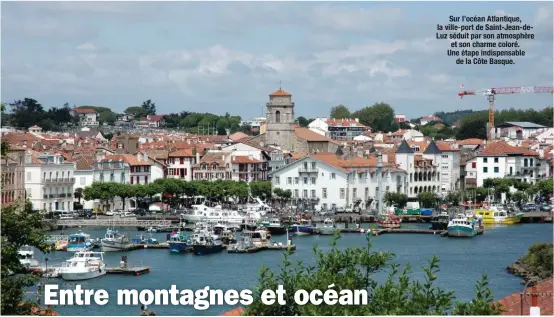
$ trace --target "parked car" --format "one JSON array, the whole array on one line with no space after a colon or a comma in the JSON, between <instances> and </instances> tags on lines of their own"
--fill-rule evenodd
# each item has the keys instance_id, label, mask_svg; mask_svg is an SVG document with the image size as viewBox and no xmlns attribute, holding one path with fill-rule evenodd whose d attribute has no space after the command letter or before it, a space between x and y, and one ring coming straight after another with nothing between
<instances>
[{"instance_id":1,"label":"parked car","mask_svg":"<svg viewBox=\"0 0 554 317\"><path fill-rule=\"evenodd\" d=\"M522 211L525 212L531 212L536 211L536 207L537 208L535 204L526 204L522 206Z\"/></svg>"},{"instance_id":2,"label":"parked car","mask_svg":"<svg viewBox=\"0 0 554 317\"><path fill-rule=\"evenodd\" d=\"M104 214L107 216L114 216L114 212L112 211L106 211Z\"/></svg>"},{"instance_id":3,"label":"parked car","mask_svg":"<svg viewBox=\"0 0 554 317\"><path fill-rule=\"evenodd\" d=\"M548 204L544 203L545 204L542 204L540 209L542 210L540 211L547 211L547 212L552 210L552 206Z\"/></svg>"}]
</instances>

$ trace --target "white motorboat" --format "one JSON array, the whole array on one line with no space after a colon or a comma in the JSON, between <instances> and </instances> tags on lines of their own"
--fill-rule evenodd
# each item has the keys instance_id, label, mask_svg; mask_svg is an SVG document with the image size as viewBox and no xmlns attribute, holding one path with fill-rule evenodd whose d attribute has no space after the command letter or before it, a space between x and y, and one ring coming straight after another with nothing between
<instances>
[{"instance_id":1,"label":"white motorboat","mask_svg":"<svg viewBox=\"0 0 554 317\"><path fill-rule=\"evenodd\" d=\"M124 251L129 249L132 245L132 244L127 234L122 234L118 232L111 229L108 229L104 237L101 241L102 252L120 251Z\"/></svg>"},{"instance_id":2,"label":"white motorboat","mask_svg":"<svg viewBox=\"0 0 554 317\"><path fill-rule=\"evenodd\" d=\"M24 246L23 246L17 251L20 263L25 267L28 268L34 268L39 266L40 265L38 260L34 258L34 249L30 246L26 245Z\"/></svg>"},{"instance_id":3,"label":"white motorboat","mask_svg":"<svg viewBox=\"0 0 554 317\"><path fill-rule=\"evenodd\" d=\"M92 279L106 274L106 267L103 258L103 253L101 252L82 251L76 253L73 257L66 261L60 269L60 274L63 279L72 281Z\"/></svg>"},{"instance_id":4,"label":"white motorboat","mask_svg":"<svg viewBox=\"0 0 554 317\"><path fill-rule=\"evenodd\" d=\"M268 205L264 203L261 199L257 197L255 200L257 202L248 204L239 209L244 212L251 218L258 220L267 214L267 213L272 211L272 208Z\"/></svg>"},{"instance_id":5,"label":"white motorboat","mask_svg":"<svg viewBox=\"0 0 554 317\"><path fill-rule=\"evenodd\" d=\"M210 207L204 204L198 205L193 205L191 213L187 214L181 214L181 218L188 223L195 223L201 221L206 221L211 222L218 221L222 221L226 222L230 224L242 224L245 218L240 213L236 211L223 209L220 205L214 207Z\"/></svg>"},{"instance_id":6,"label":"white motorboat","mask_svg":"<svg viewBox=\"0 0 554 317\"><path fill-rule=\"evenodd\" d=\"M337 229L335 223L333 219L328 218L324 220L324 223L322 227L317 228L320 234L323 235L333 235L334 233Z\"/></svg>"}]
</instances>

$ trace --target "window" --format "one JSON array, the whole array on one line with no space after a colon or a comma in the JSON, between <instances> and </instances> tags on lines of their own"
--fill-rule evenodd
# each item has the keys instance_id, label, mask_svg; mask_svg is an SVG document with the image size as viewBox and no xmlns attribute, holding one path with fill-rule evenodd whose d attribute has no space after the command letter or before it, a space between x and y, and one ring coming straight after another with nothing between
<instances>
[{"instance_id":1,"label":"window","mask_svg":"<svg viewBox=\"0 0 554 317\"><path fill-rule=\"evenodd\" d=\"M498 163L499 160L496 156L494 159L494 163Z\"/></svg>"},{"instance_id":2,"label":"window","mask_svg":"<svg viewBox=\"0 0 554 317\"><path fill-rule=\"evenodd\" d=\"M277 184L277 186L280 182L279 177L278 176L274 178L275 180L275 184Z\"/></svg>"},{"instance_id":3,"label":"window","mask_svg":"<svg viewBox=\"0 0 554 317\"><path fill-rule=\"evenodd\" d=\"M476 162L472 162L472 168L476 168Z\"/></svg>"},{"instance_id":4,"label":"window","mask_svg":"<svg viewBox=\"0 0 554 317\"><path fill-rule=\"evenodd\" d=\"M306 169L307 171L308 167L308 163L306 162L304 162L304 169Z\"/></svg>"},{"instance_id":5,"label":"window","mask_svg":"<svg viewBox=\"0 0 554 317\"><path fill-rule=\"evenodd\" d=\"M442 159L443 158L447 159L448 157L448 155L442 155Z\"/></svg>"},{"instance_id":6,"label":"window","mask_svg":"<svg viewBox=\"0 0 554 317\"><path fill-rule=\"evenodd\" d=\"M316 162L312 162L311 165L312 169L315 169L316 167Z\"/></svg>"},{"instance_id":7,"label":"window","mask_svg":"<svg viewBox=\"0 0 554 317\"><path fill-rule=\"evenodd\" d=\"M365 192L364 196L366 200L368 199L369 195L369 188L367 187L365 188Z\"/></svg>"},{"instance_id":8,"label":"window","mask_svg":"<svg viewBox=\"0 0 554 317\"><path fill-rule=\"evenodd\" d=\"M180 160L180 164L184 164L184 157L181 157Z\"/></svg>"},{"instance_id":9,"label":"window","mask_svg":"<svg viewBox=\"0 0 554 317\"><path fill-rule=\"evenodd\" d=\"M308 198L308 190L303 190L303 198Z\"/></svg>"},{"instance_id":10,"label":"window","mask_svg":"<svg viewBox=\"0 0 554 317\"><path fill-rule=\"evenodd\" d=\"M27 181L31 181L32 177L32 172L27 172Z\"/></svg>"},{"instance_id":11,"label":"window","mask_svg":"<svg viewBox=\"0 0 554 317\"><path fill-rule=\"evenodd\" d=\"M336 177L335 173L331 173L331 179L335 179Z\"/></svg>"},{"instance_id":12,"label":"window","mask_svg":"<svg viewBox=\"0 0 554 317\"><path fill-rule=\"evenodd\" d=\"M316 184L316 179L317 178L313 177L311 179L311 184L314 185Z\"/></svg>"},{"instance_id":13,"label":"window","mask_svg":"<svg viewBox=\"0 0 554 317\"><path fill-rule=\"evenodd\" d=\"M354 201L357 197L357 189L355 188L353 188L352 195Z\"/></svg>"},{"instance_id":14,"label":"window","mask_svg":"<svg viewBox=\"0 0 554 317\"><path fill-rule=\"evenodd\" d=\"M86 183L86 177L80 177L80 185L84 186Z\"/></svg>"},{"instance_id":15,"label":"window","mask_svg":"<svg viewBox=\"0 0 554 317\"><path fill-rule=\"evenodd\" d=\"M278 109L275 113L275 121L276 123L280 123L280 112Z\"/></svg>"},{"instance_id":16,"label":"window","mask_svg":"<svg viewBox=\"0 0 554 317\"><path fill-rule=\"evenodd\" d=\"M292 177L288 177L287 180L287 184L292 184Z\"/></svg>"},{"instance_id":17,"label":"window","mask_svg":"<svg viewBox=\"0 0 554 317\"><path fill-rule=\"evenodd\" d=\"M299 197L299 191L300 190L296 189L294 191L294 197L297 198Z\"/></svg>"},{"instance_id":18,"label":"window","mask_svg":"<svg viewBox=\"0 0 554 317\"><path fill-rule=\"evenodd\" d=\"M322 198L325 199L327 198L327 188L322 188Z\"/></svg>"},{"instance_id":19,"label":"window","mask_svg":"<svg viewBox=\"0 0 554 317\"><path fill-rule=\"evenodd\" d=\"M487 158L483 158L483 162L486 163L488 162L488 159Z\"/></svg>"},{"instance_id":20,"label":"window","mask_svg":"<svg viewBox=\"0 0 554 317\"><path fill-rule=\"evenodd\" d=\"M499 167L494 167L494 173L499 173Z\"/></svg>"},{"instance_id":21,"label":"window","mask_svg":"<svg viewBox=\"0 0 554 317\"><path fill-rule=\"evenodd\" d=\"M308 183L308 178L306 177L303 178L303 182L306 186Z\"/></svg>"},{"instance_id":22,"label":"window","mask_svg":"<svg viewBox=\"0 0 554 317\"><path fill-rule=\"evenodd\" d=\"M316 196L316 190L311 190L311 198L315 198Z\"/></svg>"},{"instance_id":23,"label":"window","mask_svg":"<svg viewBox=\"0 0 554 317\"><path fill-rule=\"evenodd\" d=\"M483 173L487 173L488 172L488 168L487 167L483 167Z\"/></svg>"},{"instance_id":24,"label":"window","mask_svg":"<svg viewBox=\"0 0 554 317\"><path fill-rule=\"evenodd\" d=\"M148 184L148 176L145 176L145 184Z\"/></svg>"},{"instance_id":25,"label":"window","mask_svg":"<svg viewBox=\"0 0 554 317\"><path fill-rule=\"evenodd\" d=\"M297 177L295 177L295 184L299 184L299 178Z\"/></svg>"},{"instance_id":26,"label":"window","mask_svg":"<svg viewBox=\"0 0 554 317\"><path fill-rule=\"evenodd\" d=\"M345 190L344 188L340 188L340 199L344 199L345 197Z\"/></svg>"}]
</instances>

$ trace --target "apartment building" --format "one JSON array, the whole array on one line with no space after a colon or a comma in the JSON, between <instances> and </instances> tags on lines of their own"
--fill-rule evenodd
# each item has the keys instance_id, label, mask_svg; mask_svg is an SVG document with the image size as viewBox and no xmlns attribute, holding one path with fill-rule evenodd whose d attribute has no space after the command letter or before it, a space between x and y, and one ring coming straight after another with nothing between
<instances>
[{"instance_id":1,"label":"apartment building","mask_svg":"<svg viewBox=\"0 0 554 317\"><path fill-rule=\"evenodd\" d=\"M408 187L406 193L410 199L416 199L419 193L424 192L434 192L437 194L441 194L440 156L441 152L432 140L431 143L421 142L409 142L403 141L398 148L395 155L395 162L401 169L406 171L408 176Z\"/></svg>"},{"instance_id":2,"label":"apartment building","mask_svg":"<svg viewBox=\"0 0 554 317\"><path fill-rule=\"evenodd\" d=\"M321 153L308 155L282 168L271 173L272 187L291 191L293 200L298 204L324 209L351 208L377 208L376 203L378 187L377 176L377 160L375 156L368 158L356 157L343 155L339 153ZM387 162L387 158L383 154L384 158L382 173L383 196L386 192L406 193L406 172L396 167L396 164Z\"/></svg>"},{"instance_id":3,"label":"apartment building","mask_svg":"<svg viewBox=\"0 0 554 317\"><path fill-rule=\"evenodd\" d=\"M151 163L147 160L141 157L137 157L131 154L117 154L115 155L109 155L100 161L93 164L93 175L94 181L105 182L115 182L125 184L147 184L152 180L151 175Z\"/></svg>"},{"instance_id":4,"label":"apartment building","mask_svg":"<svg viewBox=\"0 0 554 317\"><path fill-rule=\"evenodd\" d=\"M25 189L34 209L39 210L65 210L69 211L73 210L74 192L74 186L75 182L74 173L76 168L75 163L66 161L62 155L56 154L40 154L31 150L27 150L25 156Z\"/></svg>"},{"instance_id":5,"label":"apartment building","mask_svg":"<svg viewBox=\"0 0 554 317\"><path fill-rule=\"evenodd\" d=\"M87 126L92 127L99 126L99 120L98 122L99 114L93 109L92 109L75 108L71 110L73 115L78 117L79 119L79 124L82 126Z\"/></svg>"},{"instance_id":6,"label":"apartment building","mask_svg":"<svg viewBox=\"0 0 554 317\"><path fill-rule=\"evenodd\" d=\"M193 180L193 169L194 165L198 162L200 158L199 154L196 150L196 148L190 148L186 149L181 149L173 151L168 154L168 169L167 178L176 178L184 180L189 181Z\"/></svg>"},{"instance_id":7,"label":"apartment building","mask_svg":"<svg viewBox=\"0 0 554 317\"><path fill-rule=\"evenodd\" d=\"M237 155L236 153L218 152L209 152L200 159L200 162L193 166L194 180L223 180L244 181L248 182L253 181L267 180L267 163L257 159L252 155Z\"/></svg>"}]
</instances>

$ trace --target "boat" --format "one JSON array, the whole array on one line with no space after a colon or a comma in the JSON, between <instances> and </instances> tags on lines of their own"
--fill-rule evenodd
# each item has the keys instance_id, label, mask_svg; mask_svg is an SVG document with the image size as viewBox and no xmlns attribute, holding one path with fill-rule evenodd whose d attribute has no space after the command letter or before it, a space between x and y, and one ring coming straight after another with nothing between
<instances>
[{"instance_id":1,"label":"boat","mask_svg":"<svg viewBox=\"0 0 554 317\"><path fill-rule=\"evenodd\" d=\"M488 209L479 209L475 210L475 214L482 216L484 224L515 224L520 223L522 218L523 214L522 212L510 212L505 209L501 206L497 205L493 205Z\"/></svg>"},{"instance_id":2,"label":"boat","mask_svg":"<svg viewBox=\"0 0 554 317\"><path fill-rule=\"evenodd\" d=\"M193 234L192 243L193 253L196 255L203 255L217 253L223 251L223 245L219 235L216 235L209 231L203 231Z\"/></svg>"},{"instance_id":3,"label":"boat","mask_svg":"<svg viewBox=\"0 0 554 317\"><path fill-rule=\"evenodd\" d=\"M34 258L34 251L33 247L27 245L23 245L17 252L20 263L26 268L29 269L39 267L39 260Z\"/></svg>"},{"instance_id":4,"label":"boat","mask_svg":"<svg viewBox=\"0 0 554 317\"><path fill-rule=\"evenodd\" d=\"M448 225L450 220L450 216L445 212L442 212L438 215L432 216L431 221L431 225L430 229L433 230L447 230Z\"/></svg>"},{"instance_id":5,"label":"boat","mask_svg":"<svg viewBox=\"0 0 554 317\"><path fill-rule=\"evenodd\" d=\"M391 229L400 228L401 224L400 218L397 216L391 213L387 214L383 214L379 216L377 220L377 224L382 228L386 228Z\"/></svg>"},{"instance_id":6,"label":"boat","mask_svg":"<svg viewBox=\"0 0 554 317\"><path fill-rule=\"evenodd\" d=\"M247 214L247 216L256 220L259 220L268 213L272 212L272 208L261 200L261 199L257 197L254 199L256 203L245 204L247 205L240 207L242 208L238 209Z\"/></svg>"},{"instance_id":7,"label":"boat","mask_svg":"<svg viewBox=\"0 0 554 317\"><path fill-rule=\"evenodd\" d=\"M294 223L291 227L291 230L294 235L299 235L297 236L306 235L311 235L313 232L314 227L312 225L310 220L304 219L300 219Z\"/></svg>"},{"instance_id":8,"label":"boat","mask_svg":"<svg viewBox=\"0 0 554 317\"><path fill-rule=\"evenodd\" d=\"M142 234L138 234L134 236L136 237L132 239L132 243L138 245L155 245L159 244L159 241L157 239L153 238L151 233L148 235Z\"/></svg>"},{"instance_id":9,"label":"boat","mask_svg":"<svg viewBox=\"0 0 554 317\"><path fill-rule=\"evenodd\" d=\"M201 221L224 221L228 222L232 224L242 224L246 217L243 216L237 211L222 209L221 205L218 205L212 208L213 207L206 206L205 202L199 205L192 205L192 209L190 213L185 213L181 214L181 218L188 223L195 223Z\"/></svg>"},{"instance_id":10,"label":"boat","mask_svg":"<svg viewBox=\"0 0 554 317\"><path fill-rule=\"evenodd\" d=\"M106 274L106 267L103 258L103 252L78 251L75 255L64 263L59 272L63 279L72 281L92 279Z\"/></svg>"},{"instance_id":11,"label":"boat","mask_svg":"<svg viewBox=\"0 0 554 317\"><path fill-rule=\"evenodd\" d=\"M132 244L127 234L122 234L116 231L111 229L107 229L105 236L101 241L101 247L103 252L122 251L128 250L132 245Z\"/></svg>"},{"instance_id":12,"label":"boat","mask_svg":"<svg viewBox=\"0 0 554 317\"><path fill-rule=\"evenodd\" d=\"M80 231L77 233L73 234L69 236L67 247L67 251L72 252L84 251L88 251L92 249L95 245L95 241L90 238L90 235Z\"/></svg>"},{"instance_id":13,"label":"boat","mask_svg":"<svg viewBox=\"0 0 554 317\"><path fill-rule=\"evenodd\" d=\"M453 237L472 237L479 234L482 234L484 231L483 218L479 215L474 216L466 214L459 214L450 221L447 228L448 232L448 236Z\"/></svg>"},{"instance_id":14,"label":"boat","mask_svg":"<svg viewBox=\"0 0 554 317\"><path fill-rule=\"evenodd\" d=\"M188 238L186 232L182 231L177 231L179 232L173 232L172 234L168 234L168 239L170 251L171 252L177 253L186 252L188 248L192 245L192 243Z\"/></svg>"},{"instance_id":15,"label":"boat","mask_svg":"<svg viewBox=\"0 0 554 317\"><path fill-rule=\"evenodd\" d=\"M241 225L241 229L244 230L251 231L255 230L259 227L259 223L256 219L250 218L246 219L245 219Z\"/></svg>"},{"instance_id":16,"label":"boat","mask_svg":"<svg viewBox=\"0 0 554 317\"><path fill-rule=\"evenodd\" d=\"M337 230L334 220L330 219L331 218L326 218L322 227L317 228L320 235L333 235Z\"/></svg>"},{"instance_id":17,"label":"boat","mask_svg":"<svg viewBox=\"0 0 554 317\"><path fill-rule=\"evenodd\" d=\"M287 226L282 224L278 218L272 218L262 222L262 224L267 230L273 234L285 234L287 231Z\"/></svg>"},{"instance_id":18,"label":"boat","mask_svg":"<svg viewBox=\"0 0 554 317\"><path fill-rule=\"evenodd\" d=\"M158 226L150 227L145 231L153 233L160 232L171 232L172 230L171 226L169 225L156 225Z\"/></svg>"}]
</instances>

